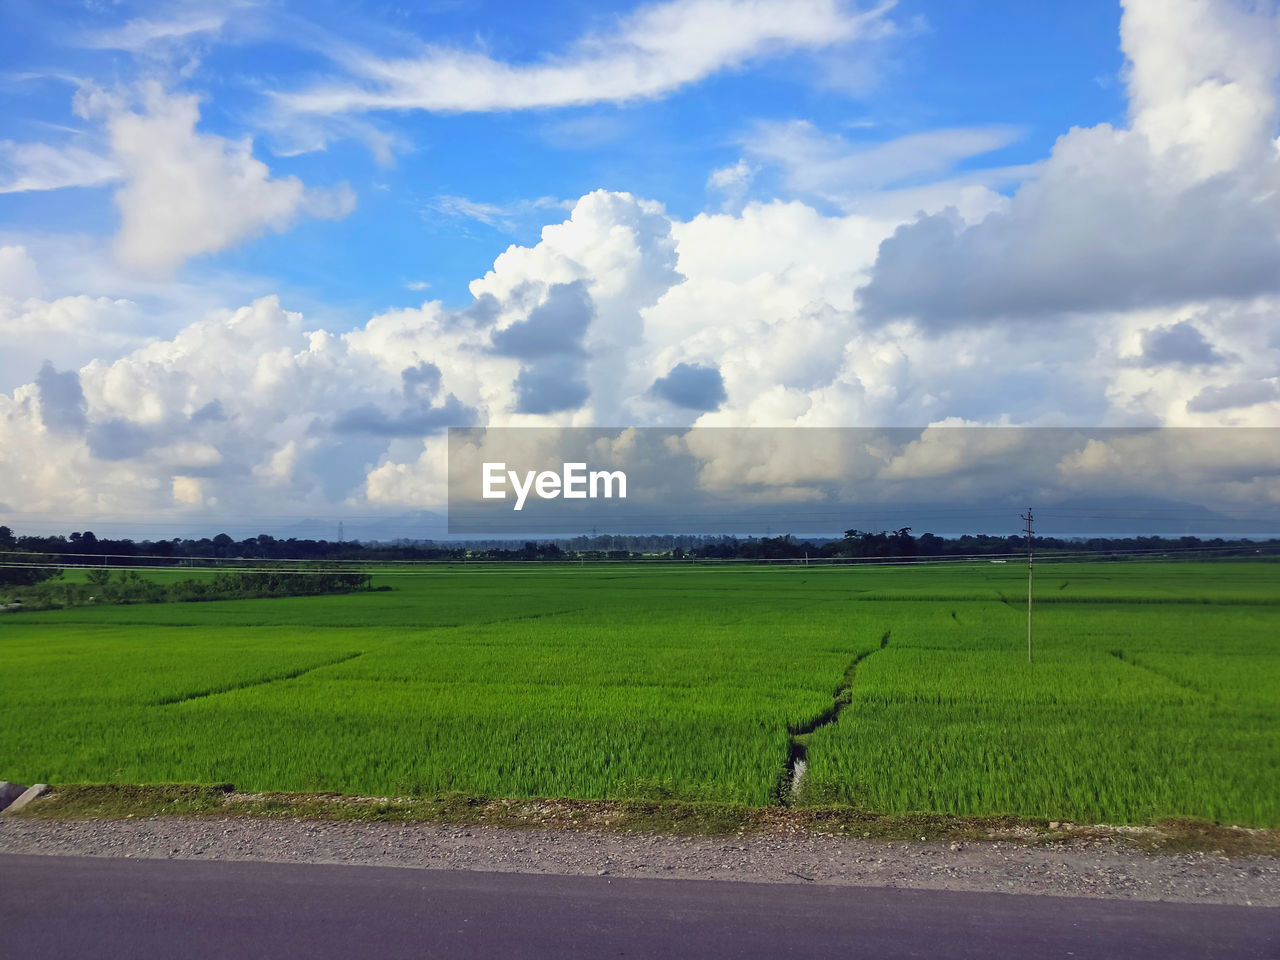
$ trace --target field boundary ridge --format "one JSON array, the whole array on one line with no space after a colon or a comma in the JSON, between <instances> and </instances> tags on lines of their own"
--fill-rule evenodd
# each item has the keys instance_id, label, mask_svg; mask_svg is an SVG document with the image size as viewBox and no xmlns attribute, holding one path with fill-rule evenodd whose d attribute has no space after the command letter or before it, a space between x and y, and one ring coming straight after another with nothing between
<instances>
[{"instance_id":1,"label":"field boundary ridge","mask_svg":"<svg viewBox=\"0 0 1280 960\"><path fill-rule=\"evenodd\" d=\"M1199 852L1236 856L1280 857L1280 828L1254 828L1189 818L1167 818L1143 825L1082 824L1009 816L966 817L931 813L883 815L847 806L809 807L753 806L672 800L581 800L566 798L494 798L455 792L428 797L371 797L336 794L237 792L231 784L62 784L12 817L60 820L118 820L163 817L294 819L353 822L428 822L516 828L677 835L826 835L896 841L999 841L1033 845L1083 841L1111 842L1151 854Z\"/></svg>"},{"instance_id":2,"label":"field boundary ridge","mask_svg":"<svg viewBox=\"0 0 1280 960\"><path fill-rule=\"evenodd\" d=\"M313 671L347 662L363 655L363 650L320 663L261 678L234 684L230 684L193 693L166 697L150 702L149 706L167 706L282 681L295 679Z\"/></svg>"}]
</instances>

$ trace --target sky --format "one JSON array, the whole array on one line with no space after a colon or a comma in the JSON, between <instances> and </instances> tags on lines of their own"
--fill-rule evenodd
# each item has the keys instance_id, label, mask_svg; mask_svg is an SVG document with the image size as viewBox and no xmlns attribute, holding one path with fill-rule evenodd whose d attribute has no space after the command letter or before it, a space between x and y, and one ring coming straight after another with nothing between
<instances>
[{"instance_id":1,"label":"sky","mask_svg":"<svg viewBox=\"0 0 1280 960\"><path fill-rule=\"evenodd\" d=\"M134 3L6 0L0 55L0 520L19 530L113 524L149 532L214 521L254 533L294 519L397 517L444 506L447 426L672 427L1280 427L1280 173L1277 128L1280 16L1272 0L1135 0L1045 5L986 0L669 0L655 3L313 2ZM1238 511L1280 503L1280 452L1237 437L1249 455L1214 455L1213 497ZM1093 462L1158 485L1171 466L1093 451ZM985 454L941 444L953 472Z\"/></svg>"}]
</instances>

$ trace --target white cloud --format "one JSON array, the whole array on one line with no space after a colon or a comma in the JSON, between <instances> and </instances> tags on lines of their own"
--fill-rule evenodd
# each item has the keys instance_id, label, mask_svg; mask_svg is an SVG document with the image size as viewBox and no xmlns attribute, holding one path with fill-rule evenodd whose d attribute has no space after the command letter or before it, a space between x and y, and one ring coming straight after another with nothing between
<instances>
[{"instance_id":1,"label":"white cloud","mask_svg":"<svg viewBox=\"0 0 1280 960\"><path fill-rule=\"evenodd\" d=\"M143 87L144 113L115 109L107 122L113 156L124 171L125 182L115 196L122 223L114 244L121 263L140 271L163 274L171 272L192 256L220 251L262 231L287 229L298 217L306 215L338 220L354 209L354 194L345 186L330 190L307 188L296 177L272 178L266 165L253 156L250 139L235 141L195 130L199 117L198 99L192 95L167 94L152 83Z\"/></svg>"},{"instance_id":2,"label":"white cloud","mask_svg":"<svg viewBox=\"0 0 1280 960\"><path fill-rule=\"evenodd\" d=\"M1130 61L1127 77L1133 130L1144 137L1157 155L1173 155L1199 179L1273 161L1277 118L1275 83L1280 64L1280 26L1269 3L1245 5L1237 0L1125 0L1121 29L1122 45Z\"/></svg>"},{"instance_id":3,"label":"white cloud","mask_svg":"<svg viewBox=\"0 0 1280 960\"><path fill-rule=\"evenodd\" d=\"M1154 490L1171 499L1190 498L1207 486L1216 485L1238 503L1259 505L1278 503L1277 473L1280 469L1280 449L1273 443L1273 430L1202 430L1142 431L1089 440L1078 452L1062 458L1057 471L1065 484L1087 488L1103 476L1116 496L1149 494Z\"/></svg>"},{"instance_id":4,"label":"white cloud","mask_svg":"<svg viewBox=\"0 0 1280 960\"><path fill-rule=\"evenodd\" d=\"M172 497L175 502L186 505L204 505L203 486L199 478L176 475L172 479Z\"/></svg>"},{"instance_id":5,"label":"white cloud","mask_svg":"<svg viewBox=\"0 0 1280 960\"><path fill-rule=\"evenodd\" d=\"M481 53L430 46L420 57L394 60L342 51L339 56L354 79L328 83L301 92L280 95L281 104L294 112L327 114L394 109L420 109L441 112L493 111L627 101L662 96L718 72L758 58L796 50L815 50L853 41L882 21L892 2L865 12L848 12L841 0L671 0L642 7L619 21L614 29L584 35L565 54L530 65L505 63Z\"/></svg>"},{"instance_id":6,"label":"white cloud","mask_svg":"<svg viewBox=\"0 0 1280 960\"><path fill-rule=\"evenodd\" d=\"M1130 0L1124 22L1132 111L1130 127L1070 131L1042 167L954 173L961 162L1009 143L1016 131L1002 127L942 130L865 145L797 121L755 127L738 162L711 173L707 188L726 194L726 210L680 221L655 202L603 189L584 195L530 246L511 245L470 288L474 303L460 310L434 302L378 314L352 331L324 330L242 280L232 310L215 311L181 283L123 282L86 255L49 267L35 243L0 245L0 390L0 446L0 486L6 503L51 515L182 516L232 502L251 516L440 506L444 490L442 426L451 423L502 425L678 424L823 427L862 424L940 424L1272 426L1280 421L1280 340L1275 333L1278 238L1273 22L1233 7L1187 0ZM555 60L514 67L483 56L435 50L416 61L362 61L352 72L363 79L317 109L362 110L392 103L451 111L655 96L754 57L857 38L873 21L821 0L692 0L645 8ZM139 110L127 94L84 87L76 100L82 115L104 120L111 154L7 144L13 183L87 180L121 176L119 258L138 270L161 272L307 215L343 215L351 197L271 175L249 144L200 131L197 99L148 87ZM913 482L1011 453L1010 436L968 438L939 431L879 460L887 479ZM561 206L549 197L502 204L443 194L430 201L430 215L511 230ZM804 463L783 443L767 483L843 476L849 463L835 456ZM1063 466L1063 483L1085 482L1114 457L1141 456L1142 445L1087 449ZM1041 326L973 323L974 317L1060 315L1049 343ZM745 203L775 169L793 200ZM1234 471L1255 461L1208 443L1188 455L1225 456ZM1035 173L1011 201L994 188ZM1169 460L1131 481L1158 484ZM935 215L898 230L917 209ZM115 296L67 296L80 288Z\"/></svg>"},{"instance_id":7,"label":"white cloud","mask_svg":"<svg viewBox=\"0 0 1280 960\"><path fill-rule=\"evenodd\" d=\"M797 120L786 122L761 122L743 143L752 156L782 167L787 187L794 192L823 199L845 208L860 195L918 181L932 181L950 173L958 162L1006 147L1022 136L1017 127L993 126L934 130L902 136L889 141L855 144L838 135L824 134L807 121ZM992 184L1022 178L1029 171L1025 169L982 171L982 176Z\"/></svg>"},{"instance_id":8,"label":"white cloud","mask_svg":"<svg viewBox=\"0 0 1280 960\"><path fill-rule=\"evenodd\" d=\"M754 170L745 160L740 158L735 164L721 168L712 171L708 178L707 184L710 189L720 190L729 192L745 188L750 182L754 175Z\"/></svg>"},{"instance_id":9,"label":"white cloud","mask_svg":"<svg viewBox=\"0 0 1280 960\"><path fill-rule=\"evenodd\" d=\"M266 164L254 157L251 138L235 140L198 130L199 97L189 94L168 93L154 80L142 82L136 90L124 88L106 89L84 81L78 87L72 107L83 119L102 123L105 145L100 152L75 145L0 142L0 193L102 185L122 181L114 196L121 220L114 248L119 263L141 275L168 277L189 258L222 250L265 231L284 231L303 216L340 220L354 209L355 195L345 183L325 190L306 186L296 177L273 177Z\"/></svg>"},{"instance_id":10,"label":"white cloud","mask_svg":"<svg viewBox=\"0 0 1280 960\"><path fill-rule=\"evenodd\" d=\"M34 260L23 245L0 246L0 335L5 347L0 353L0 391L25 383L47 359L60 368L78 367L99 356L118 356L141 345L147 339L145 331L148 326L135 303L125 299L81 295L44 299L46 285Z\"/></svg>"},{"instance_id":11,"label":"white cloud","mask_svg":"<svg viewBox=\"0 0 1280 960\"><path fill-rule=\"evenodd\" d=\"M1020 130L1006 125L924 131L884 141L854 142L845 137L821 131L808 121L758 122L742 142L745 152L758 163L753 173L777 169L784 195L820 202L840 210L899 222L915 216L954 209L964 223L974 223L1007 206L1007 198L998 191L1038 176L1040 166L1033 164L994 167L958 172L954 168L963 161L1005 147L1020 137Z\"/></svg>"},{"instance_id":12,"label":"white cloud","mask_svg":"<svg viewBox=\"0 0 1280 960\"><path fill-rule=\"evenodd\" d=\"M48 301L32 298L17 302L0 296L0 332L6 348L0 353L0 384L22 384L47 359L62 367L76 367L102 356L118 356L142 344L147 338L141 332L140 312L131 301L81 295Z\"/></svg>"},{"instance_id":13,"label":"white cloud","mask_svg":"<svg viewBox=\"0 0 1280 960\"><path fill-rule=\"evenodd\" d=\"M1216 298L1243 300L1280 289L1280 155L1276 148L1276 80L1280 65L1280 21L1261 6L1250 11L1234 0L1126 0L1121 37L1129 60L1130 126L1122 130L1106 124L1062 135L1035 181L1023 185L1008 205L975 224L944 210L902 227L881 249L872 280L861 292L862 310L876 319L913 318L928 330L992 320L1173 305Z\"/></svg>"},{"instance_id":14,"label":"white cloud","mask_svg":"<svg viewBox=\"0 0 1280 960\"><path fill-rule=\"evenodd\" d=\"M1180 426L1266 426L1280 424L1280 398L1270 397L1258 389L1280 371L1280 341L1274 336L1274 318L1280 307L1280 297L1271 296L1229 306L1218 303L1189 304L1177 309L1155 308L1102 316L1091 324L1098 332L1098 359L1106 363L1106 399L1114 423Z\"/></svg>"},{"instance_id":15,"label":"white cloud","mask_svg":"<svg viewBox=\"0 0 1280 960\"><path fill-rule=\"evenodd\" d=\"M515 233L522 222L547 210L566 210L572 208L573 202L550 197L519 200L503 204L484 202L453 195L438 195L426 203L426 210L431 214L450 219L466 219L475 221L507 233Z\"/></svg>"},{"instance_id":16,"label":"white cloud","mask_svg":"<svg viewBox=\"0 0 1280 960\"><path fill-rule=\"evenodd\" d=\"M52 190L68 187L89 187L102 185L119 179L121 174L118 165L109 158L95 151L72 145L59 147L42 143L15 143L11 141L0 141L0 193Z\"/></svg>"},{"instance_id":17,"label":"white cloud","mask_svg":"<svg viewBox=\"0 0 1280 960\"><path fill-rule=\"evenodd\" d=\"M707 189L718 193L722 196L722 208L727 212L740 209L745 201L757 170L740 157L735 164L716 169L708 176Z\"/></svg>"},{"instance_id":18,"label":"white cloud","mask_svg":"<svg viewBox=\"0 0 1280 960\"><path fill-rule=\"evenodd\" d=\"M475 302L460 311L431 301L413 309L387 311L348 333L319 330L269 296L237 310L218 311L106 361L59 358L43 376L49 410L42 410L40 385L28 382L0 399L0 489L17 509L65 517L102 513L163 519L230 503L254 517L442 506L445 460L439 429L448 424L530 425L679 424L825 427L867 424L978 423L1062 424L1081 417L1095 423L1275 424L1280 401L1225 387L1274 376L1280 360L1271 320L1280 300L1263 299L1241 310L1137 310L1064 326L1048 351L1041 336L1016 329L956 329L928 337L905 326L869 326L858 316L853 293L895 222L858 215L825 215L802 203L748 204L738 215L706 214L682 222L651 201L599 190L580 199L567 220L545 227L538 244L508 248L471 287ZM135 307L84 299L16 305L49 342L79 340L85 330L113 325L89 315L134 316ZM702 415L656 396L652 386L680 366L719 374L724 392L717 409ZM1151 334L1187 321L1200 333L1222 362L1194 363L1156 337L1170 362L1149 367L1132 364ZM894 467L903 477L926 477L931 464L992 456L992 450L925 445ZM564 382L582 385L581 398L551 414L531 412L530 398L565 402ZM842 460L806 466L813 477L840 471ZM534 382L550 370L559 381ZM26 259L9 254L21 274Z\"/></svg>"},{"instance_id":19,"label":"white cloud","mask_svg":"<svg viewBox=\"0 0 1280 960\"><path fill-rule=\"evenodd\" d=\"M172 17L164 19L154 19L143 17L132 19L117 28L99 31L87 35L81 40L84 46L97 49L121 50L136 53L142 52L156 44L179 41L205 34L219 34L227 20L225 10L188 9L176 11Z\"/></svg>"},{"instance_id":20,"label":"white cloud","mask_svg":"<svg viewBox=\"0 0 1280 960\"><path fill-rule=\"evenodd\" d=\"M395 163L397 155L412 151L413 145L406 137L360 118L349 116L327 116L291 114L277 110L269 110L258 119L268 134L273 152L279 156L293 156L325 150L332 141L350 138L362 142L380 167L387 168Z\"/></svg>"},{"instance_id":21,"label":"white cloud","mask_svg":"<svg viewBox=\"0 0 1280 960\"><path fill-rule=\"evenodd\" d=\"M1192 413L1212 413L1225 410L1240 409L1280 400L1280 384L1274 378L1267 380L1206 386L1187 403L1187 410Z\"/></svg>"},{"instance_id":22,"label":"white cloud","mask_svg":"<svg viewBox=\"0 0 1280 960\"><path fill-rule=\"evenodd\" d=\"M18 300L38 296L42 291L42 284L37 266L23 245L5 245L0 247L0 299Z\"/></svg>"}]
</instances>

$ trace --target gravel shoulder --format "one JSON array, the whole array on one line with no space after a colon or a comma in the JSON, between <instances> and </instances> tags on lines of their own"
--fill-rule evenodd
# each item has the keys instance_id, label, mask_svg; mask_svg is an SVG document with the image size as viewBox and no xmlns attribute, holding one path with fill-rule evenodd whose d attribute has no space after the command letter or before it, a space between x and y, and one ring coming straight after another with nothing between
<instances>
[{"instance_id":1,"label":"gravel shoulder","mask_svg":"<svg viewBox=\"0 0 1280 960\"><path fill-rule=\"evenodd\" d=\"M897 842L816 835L676 836L422 823L375 823L177 816L121 819L45 819L0 816L0 854L14 854L358 864L437 869L839 885L1094 897L1133 900L1280 907L1280 857L1226 857L1207 853L1142 853L1110 839L1027 845L1009 841Z\"/></svg>"}]
</instances>

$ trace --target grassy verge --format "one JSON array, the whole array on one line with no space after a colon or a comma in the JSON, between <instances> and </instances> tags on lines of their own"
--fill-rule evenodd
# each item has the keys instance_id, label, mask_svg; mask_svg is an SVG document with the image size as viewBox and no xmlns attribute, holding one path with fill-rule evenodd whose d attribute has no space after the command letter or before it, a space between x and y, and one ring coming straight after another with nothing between
<instances>
[{"instance_id":1,"label":"grassy verge","mask_svg":"<svg viewBox=\"0 0 1280 960\"><path fill-rule=\"evenodd\" d=\"M166 784L162 785L77 784L61 786L14 816L41 819L132 819L162 816L312 819L355 822L425 822L506 827L687 835L760 834L785 835L816 834L898 841L1011 841L1038 845L1083 840L1114 841L1145 852L1210 852L1234 856L1280 856L1280 829L1251 829L1191 819L1167 819L1150 826L1077 825L1014 817L962 817L936 814L880 815L850 807L788 808L662 800L585 801L561 799L500 799L457 793L421 798L356 797L336 794L236 793L231 785Z\"/></svg>"}]
</instances>

